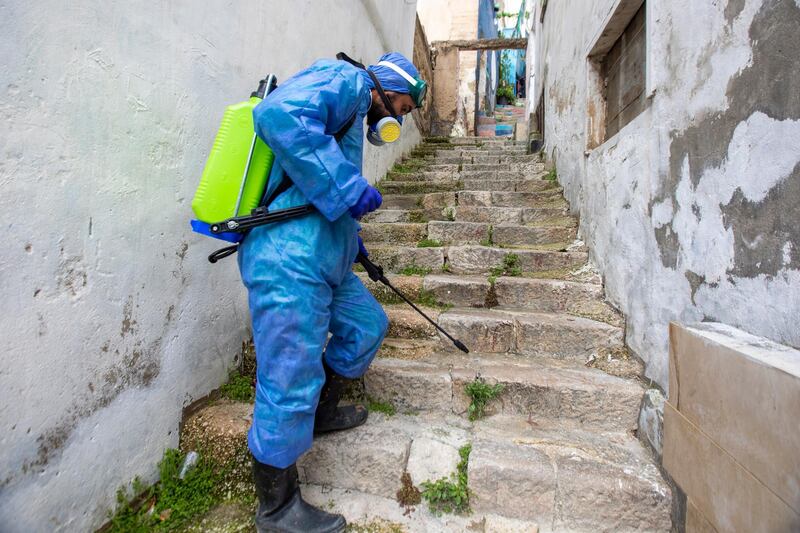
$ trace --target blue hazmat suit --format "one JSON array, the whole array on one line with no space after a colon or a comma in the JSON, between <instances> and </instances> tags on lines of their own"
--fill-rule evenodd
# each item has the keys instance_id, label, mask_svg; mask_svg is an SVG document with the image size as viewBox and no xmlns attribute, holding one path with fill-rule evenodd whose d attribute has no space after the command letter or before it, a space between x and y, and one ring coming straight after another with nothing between
<instances>
[{"instance_id":1,"label":"blue hazmat suit","mask_svg":"<svg viewBox=\"0 0 800 533\"><path fill-rule=\"evenodd\" d=\"M351 270L358 251L358 222L349 215L348 208L356 203L368 184L361 173L364 119L370 106L372 82L364 71L343 61L320 60L281 84L254 109L255 132L271 147L276 156L265 195L267 199L288 174L293 185L275 199L268 208L279 209L312 203L317 210L302 217L254 228L240 244L238 260L242 279L248 291L257 359L256 403L247 442L256 461L280 468L288 467L312 446L315 410L325 378L323 359L333 371L347 378L358 378L366 372L388 329L388 320L382 308ZM391 69L380 67L384 72L377 76L386 90L409 91ZM357 118L339 144L333 137L355 113ZM400 55L408 72L417 74L408 61ZM399 54L386 54L382 59L390 60Z\"/></svg>"}]
</instances>

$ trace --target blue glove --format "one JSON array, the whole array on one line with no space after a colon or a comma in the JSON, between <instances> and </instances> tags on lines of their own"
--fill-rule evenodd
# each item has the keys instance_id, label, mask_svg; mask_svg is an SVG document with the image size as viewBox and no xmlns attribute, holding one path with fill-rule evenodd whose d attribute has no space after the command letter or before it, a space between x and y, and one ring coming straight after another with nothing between
<instances>
[{"instance_id":1,"label":"blue glove","mask_svg":"<svg viewBox=\"0 0 800 533\"><path fill-rule=\"evenodd\" d=\"M368 257L369 255L364 245L362 238L359 235L358 238L359 254L363 255L364 257ZM358 258L353 262L358 262Z\"/></svg>"},{"instance_id":2,"label":"blue glove","mask_svg":"<svg viewBox=\"0 0 800 533\"><path fill-rule=\"evenodd\" d=\"M360 219L362 216L379 208L382 202L382 196L378 190L371 186L367 186L354 206L349 207L349 214L355 219Z\"/></svg>"}]
</instances>

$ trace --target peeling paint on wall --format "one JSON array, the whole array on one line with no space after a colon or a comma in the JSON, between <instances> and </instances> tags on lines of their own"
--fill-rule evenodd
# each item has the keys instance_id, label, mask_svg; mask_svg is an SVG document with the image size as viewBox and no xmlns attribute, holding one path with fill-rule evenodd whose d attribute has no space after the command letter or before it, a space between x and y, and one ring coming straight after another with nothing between
<instances>
[{"instance_id":1,"label":"peeling paint on wall","mask_svg":"<svg viewBox=\"0 0 800 533\"><path fill-rule=\"evenodd\" d=\"M573 210L581 215L581 233L604 276L607 295L627 316L626 338L631 348L647 362L647 375L667 388L667 322L717 320L788 345L800 346L800 335L792 317L800 316L800 202L800 149L800 92L791 89L800 86L800 3L794 0L730 0L726 2L648 2L648 63L651 99L649 107L611 139L594 148L588 117L596 114L597 88L588 82L587 43L603 29L597 26L615 5L612 0L602 0L578 10L554 3L536 37L538 83L544 83L547 151L557 156L558 176Z\"/></svg>"}]
</instances>

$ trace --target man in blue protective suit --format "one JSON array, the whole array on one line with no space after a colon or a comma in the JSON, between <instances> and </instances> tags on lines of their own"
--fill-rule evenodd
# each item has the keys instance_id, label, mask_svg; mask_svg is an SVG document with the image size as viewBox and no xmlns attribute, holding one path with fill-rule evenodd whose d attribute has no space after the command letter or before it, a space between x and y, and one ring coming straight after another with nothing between
<instances>
[{"instance_id":1,"label":"man in blue protective suit","mask_svg":"<svg viewBox=\"0 0 800 533\"><path fill-rule=\"evenodd\" d=\"M340 53L340 60L321 60L286 81L264 99L254 110L255 132L271 147L276 156L263 203L271 210L310 204L316 209L302 217L254 228L240 245L239 264L243 281L248 290L257 358L257 384L253 423L248 434L248 444L254 458L254 477L259 500L256 522L258 531L314 532L345 531L345 518L313 507L302 499L298 486L297 459L311 447L314 434L351 428L366 422L366 407L337 405L349 380L363 376L386 334L388 320L381 307L351 270L358 252L367 253L358 234L358 219L381 206L381 195L361 174L365 116L369 129L366 137L375 145L397 140L403 115L422 104L427 89L415 66L399 53L389 53L367 69Z\"/></svg>"}]
</instances>

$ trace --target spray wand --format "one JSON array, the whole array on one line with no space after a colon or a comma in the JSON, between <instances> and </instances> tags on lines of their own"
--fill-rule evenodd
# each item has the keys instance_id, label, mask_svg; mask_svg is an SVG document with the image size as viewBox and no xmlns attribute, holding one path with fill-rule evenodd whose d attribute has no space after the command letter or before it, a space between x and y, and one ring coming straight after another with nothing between
<instances>
[{"instance_id":1,"label":"spray wand","mask_svg":"<svg viewBox=\"0 0 800 533\"><path fill-rule=\"evenodd\" d=\"M364 255L360 251L355 260L363 266L371 280L377 282L381 282L397 294L403 301L409 305L439 331L443 334L460 350L465 353L469 353L468 348L460 341L452 336L429 317L421 310L401 292L391 284L391 283L385 276L382 267L374 264Z\"/></svg>"}]
</instances>

